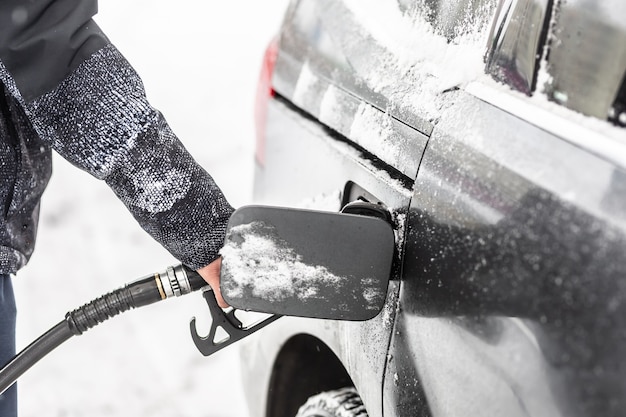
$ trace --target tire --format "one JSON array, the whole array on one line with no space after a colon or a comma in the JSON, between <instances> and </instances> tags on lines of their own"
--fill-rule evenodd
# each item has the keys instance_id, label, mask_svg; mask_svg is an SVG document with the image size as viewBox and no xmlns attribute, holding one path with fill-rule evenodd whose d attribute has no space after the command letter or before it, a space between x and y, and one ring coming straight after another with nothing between
<instances>
[{"instance_id":1,"label":"tire","mask_svg":"<svg viewBox=\"0 0 626 417\"><path fill-rule=\"evenodd\" d=\"M316 395L309 398L305 404L301 407L295 417L369 417L360 397L355 388L351 387L347 387L338 390L325 392Z\"/></svg>"}]
</instances>

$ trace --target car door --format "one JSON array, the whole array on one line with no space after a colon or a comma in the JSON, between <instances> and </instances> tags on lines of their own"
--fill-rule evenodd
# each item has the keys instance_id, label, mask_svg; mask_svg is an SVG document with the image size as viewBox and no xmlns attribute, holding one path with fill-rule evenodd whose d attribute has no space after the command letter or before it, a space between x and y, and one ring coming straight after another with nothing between
<instances>
[{"instance_id":1,"label":"car door","mask_svg":"<svg viewBox=\"0 0 626 417\"><path fill-rule=\"evenodd\" d=\"M491 31L486 69L491 77L463 86L453 102L442 113L432 133L417 176L409 213L399 312L393 334L385 380L385 416L433 415L532 416L623 416L626 394L626 193L626 135L618 120L622 107L624 62L623 51L624 25L610 14L624 9L618 1L600 5L582 1L500 1Z\"/></svg>"}]
</instances>

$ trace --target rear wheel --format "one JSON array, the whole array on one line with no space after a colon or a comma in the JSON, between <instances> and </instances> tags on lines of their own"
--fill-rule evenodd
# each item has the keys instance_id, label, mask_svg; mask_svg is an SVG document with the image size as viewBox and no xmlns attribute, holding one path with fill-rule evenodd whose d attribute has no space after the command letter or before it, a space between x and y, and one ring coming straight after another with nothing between
<instances>
[{"instance_id":1,"label":"rear wheel","mask_svg":"<svg viewBox=\"0 0 626 417\"><path fill-rule=\"evenodd\" d=\"M326 392L310 397L304 405L300 407L299 411L295 417L369 417L361 399L355 388L351 387L347 387L338 390Z\"/></svg>"}]
</instances>

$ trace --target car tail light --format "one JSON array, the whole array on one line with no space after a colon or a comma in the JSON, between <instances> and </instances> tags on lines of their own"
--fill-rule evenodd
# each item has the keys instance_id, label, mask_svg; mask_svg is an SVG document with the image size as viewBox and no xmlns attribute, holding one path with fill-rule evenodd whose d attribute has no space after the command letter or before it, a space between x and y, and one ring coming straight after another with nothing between
<instances>
[{"instance_id":1,"label":"car tail light","mask_svg":"<svg viewBox=\"0 0 626 417\"><path fill-rule=\"evenodd\" d=\"M255 157L259 164L263 166L265 162L266 122L267 118L267 107L270 98L274 96L275 92L271 84L271 79L278 53L278 37L274 37L270 42L265 52L262 65L257 91L255 107L256 141L256 146Z\"/></svg>"}]
</instances>

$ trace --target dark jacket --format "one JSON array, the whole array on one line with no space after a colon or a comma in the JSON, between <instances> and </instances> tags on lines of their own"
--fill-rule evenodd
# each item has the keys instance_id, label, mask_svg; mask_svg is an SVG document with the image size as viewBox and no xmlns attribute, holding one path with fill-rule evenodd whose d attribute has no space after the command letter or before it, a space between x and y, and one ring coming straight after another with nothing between
<instances>
[{"instance_id":1,"label":"dark jacket","mask_svg":"<svg viewBox=\"0 0 626 417\"><path fill-rule=\"evenodd\" d=\"M191 157L170 129L163 116L147 102L141 80L121 54L107 39L92 19L97 10L97 0L1 0L0 8L0 273L14 273L26 263L32 253L35 240L40 198L51 173L51 148L75 165L107 183L128 208L143 228L182 262L192 268L199 268L216 259L224 237L225 225L233 210L211 177Z\"/></svg>"}]
</instances>

